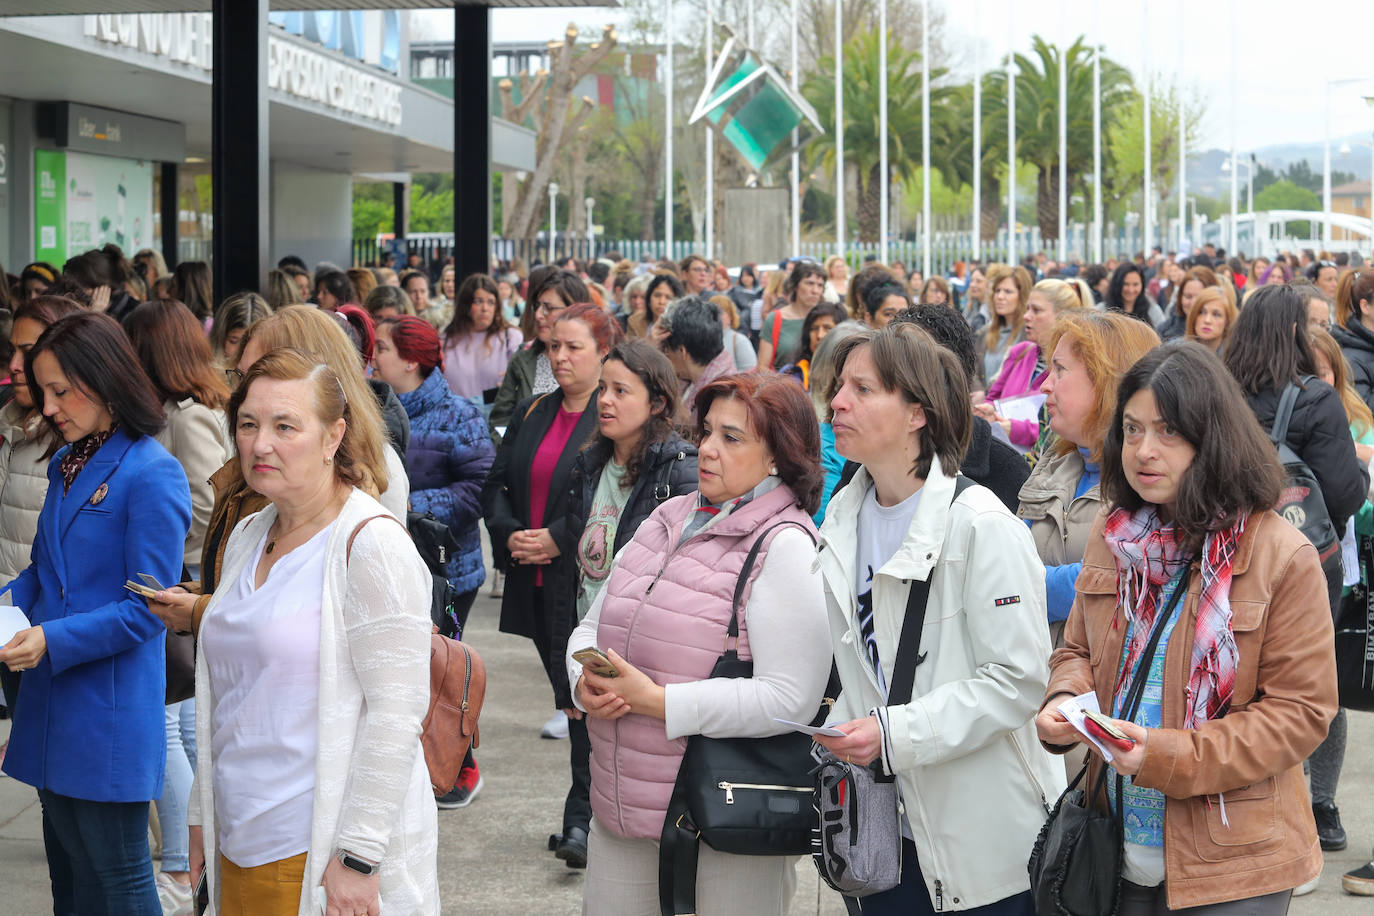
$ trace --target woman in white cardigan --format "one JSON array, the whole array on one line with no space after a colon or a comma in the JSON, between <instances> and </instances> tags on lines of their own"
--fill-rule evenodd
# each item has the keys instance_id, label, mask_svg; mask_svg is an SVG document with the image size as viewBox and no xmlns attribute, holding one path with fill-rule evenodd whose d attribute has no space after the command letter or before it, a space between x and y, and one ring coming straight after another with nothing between
<instances>
[{"instance_id":1,"label":"woman in white cardigan","mask_svg":"<svg viewBox=\"0 0 1374 916\"><path fill-rule=\"evenodd\" d=\"M228 406L245 482L273 502L238 525L228 542L220 583L201 622L196 675L198 768L190 815L193 879L206 871L213 913L228 916L314 915L321 893L332 914L438 914L436 810L419 741L428 702L430 576L404 529L370 494L386 487L382 425L374 402L351 405L335 372L302 352L283 348L255 362Z\"/></svg>"}]
</instances>

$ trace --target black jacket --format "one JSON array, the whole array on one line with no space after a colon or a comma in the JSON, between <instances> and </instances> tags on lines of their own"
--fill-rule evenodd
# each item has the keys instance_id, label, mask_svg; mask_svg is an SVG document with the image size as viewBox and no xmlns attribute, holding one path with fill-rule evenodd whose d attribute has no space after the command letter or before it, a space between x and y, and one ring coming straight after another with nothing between
<instances>
[{"instance_id":1,"label":"black jacket","mask_svg":"<svg viewBox=\"0 0 1374 916\"><path fill-rule=\"evenodd\" d=\"M1358 317L1352 316L1346 328L1332 326L1331 333L1340 345L1343 353L1351 368L1351 381L1362 398L1374 411L1374 334L1363 326Z\"/></svg>"},{"instance_id":2,"label":"black jacket","mask_svg":"<svg viewBox=\"0 0 1374 916\"><path fill-rule=\"evenodd\" d=\"M562 552L550 564L539 567L512 564L506 545L511 533L530 528L530 476L533 458L563 403L562 389L522 400L513 412L481 494L483 514L491 540L495 569L507 571L500 621L500 631L534 639L549 635L553 599L567 587L562 578L576 573L576 560L566 545L575 542L567 530L567 510L570 474L579 453L596 428L597 398L591 397L557 462L550 485L542 523ZM543 603L536 607L534 602L536 569L543 570Z\"/></svg>"},{"instance_id":3,"label":"black jacket","mask_svg":"<svg viewBox=\"0 0 1374 916\"><path fill-rule=\"evenodd\" d=\"M1338 533L1343 533L1347 522L1361 507L1366 498L1369 482L1369 470L1357 457L1345 412L1338 394L1332 387L1317 379L1309 379L1296 399L1287 437L1287 444L1308 465L1320 484L1329 515ZM1257 394L1246 394L1247 400L1267 436L1273 424L1281 392L1266 389Z\"/></svg>"},{"instance_id":4,"label":"black jacket","mask_svg":"<svg viewBox=\"0 0 1374 916\"><path fill-rule=\"evenodd\" d=\"M960 466L960 472L977 484L991 490L1014 515L1019 507L1019 490L1030 474L1031 468L1026 459L1011 446L993 437L988 421L975 417L969 447ZM859 462L847 461L831 498L850 482L860 466Z\"/></svg>"},{"instance_id":5,"label":"black jacket","mask_svg":"<svg viewBox=\"0 0 1374 916\"><path fill-rule=\"evenodd\" d=\"M379 379L372 378L367 380L377 400L390 441L404 460L408 448L410 435L409 418L403 406L389 385Z\"/></svg>"},{"instance_id":6,"label":"black jacket","mask_svg":"<svg viewBox=\"0 0 1374 916\"><path fill-rule=\"evenodd\" d=\"M554 681L555 703L560 709L573 706L563 659L571 633L578 623L576 606L580 580L575 557L604 467L604 453L588 449L578 455L570 475L565 524L559 528L568 541L559 543L560 551L571 559L572 572L560 580L561 591L551 609L553 616L551 637L550 668ZM640 475L630 492L617 524L612 556L616 555L632 538L640 525L667 499L697 491L697 448L674 434L670 440L649 447Z\"/></svg>"}]
</instances>

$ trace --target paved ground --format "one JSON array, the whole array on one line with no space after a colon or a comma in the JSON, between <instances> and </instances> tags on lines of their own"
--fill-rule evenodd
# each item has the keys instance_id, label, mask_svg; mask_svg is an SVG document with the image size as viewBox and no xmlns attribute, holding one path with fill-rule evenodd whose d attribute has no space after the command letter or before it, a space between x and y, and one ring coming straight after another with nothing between
<instances>
[{"instance_id":1,"label":"paved ground","mask_svg":"<svg viewBox=\"0 0 1374 916\"><path fill-rule=\"evenodd\" d=\"M469 638L485 656L489 671L487 701L481 720L482 748L476 753L486 782L482 793L467 810L440 812L441 890L446 914L571 914L580 912L582 879L545 851L548 834L558 829L567 781L567 742L540 740L537 732L550 713L551 694L529 642L497 633L498 604L482 592L469 623ZM1316 893L1294 901L1290 912L1299 916L1333 916L1371 913L1371 901L1341 893L1339 874L1366 861L1374 834L1374 715L1351 714L1350 743L1339 800L1352 845L1348 851L1329 855L1322 885ZM52 912L37 802L31 788L0 778L0 870L4 883L0 898L0 914L26 916ZM798 867L799 889L792 913L843 916L844 910L837 897L819 884L808 861ZM8 722L1 722L0 737L8 733Z\"/></svg>"}]
</instances>

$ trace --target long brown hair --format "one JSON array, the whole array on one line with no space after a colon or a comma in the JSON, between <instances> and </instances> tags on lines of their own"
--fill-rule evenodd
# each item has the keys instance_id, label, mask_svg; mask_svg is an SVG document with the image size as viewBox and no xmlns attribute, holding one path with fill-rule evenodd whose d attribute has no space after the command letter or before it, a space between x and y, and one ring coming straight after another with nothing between
<instances>
[{"instance_id":1,"label":"long brown hair","mask_svg":"<svg viewBox=\"0 0 1374 916\"><path fill-rule=\"evenodd\" d=\"M1374 432L1374 414L1355 388L1350 378L1350 367L1339 344L1326 330L1309 328L1309 339L1315 356L1320 356L1332 368L1333 386L1339 394L1348 420L1359 436Z\"/></svg>"},{"instance_id":2,"label":"long brown hair","mask_svg":"<svg viewBox=\"0 0 1374 916\"><path fill-rule=\"evenodd\" d=\"M197 319L184 304L174 301L145 301L127 317L125 327L139 359L163 400L180 400L188 397L211 409L223 408L228 400L230 392L221 372L216 369L210 345Z\"/></svg>"},{"instance_id":3,"label":"long brown hair","mask_svg":"<svg viewBox=\"0 0 1374 916\"><path fill-rule=\"evenodd\" d=\"M650 448L673 437L675 431L673 420L677 413L680 399L679 390L680 386L671 363L659 349L642 340L629 340L615 344L602 362L603 366L612 361L620 363L638 378L645 387L650 408L649 416L640 431L638 442L625 464L625 475L621 486L627 490L633 488L643 470L644 461ZM613 456L614 443L599 430L584 448L593 464L603 467ZM604 372L600 384L605 384Z\"/></svg>"}]
</instances>

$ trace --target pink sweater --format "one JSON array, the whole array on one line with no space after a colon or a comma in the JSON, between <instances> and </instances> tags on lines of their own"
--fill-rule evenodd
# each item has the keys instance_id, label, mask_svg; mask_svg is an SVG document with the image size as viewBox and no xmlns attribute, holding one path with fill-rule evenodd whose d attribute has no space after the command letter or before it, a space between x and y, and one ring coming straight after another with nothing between
<instances>
[{"instance_id":1,"label":"pink sweater","mask_svg":"<svg viewBox=\"0 0 1374 916\"><path fill-rule=\"evenodd\" d=\"M998 376L989 387L985 400L989 404L994 404L997 399L1008 398L1037 393L1046 373L1035 374L1036 365L1039 354L1038 346L1035 342L1026 341L1014 345L1008 352ZM1038 422L1012 419L1009 439L1018 446L1029 447L1035 445L1040 433Z\"/></svg>"},{"instance_id":2,"label":"pink sweater","mask_svg":"<svg viewBox=\"0 0 1374 916\"><path fill-rule=\"evenodd\" d=\"M444 343L442 372L452 391L460 397L471 398L480 397L484 390L499 387L510 358L519 350L524 338L517 328L507 328L503 334L490 337L484 332L455 338Z\"/></svg>"}]
</instances>

